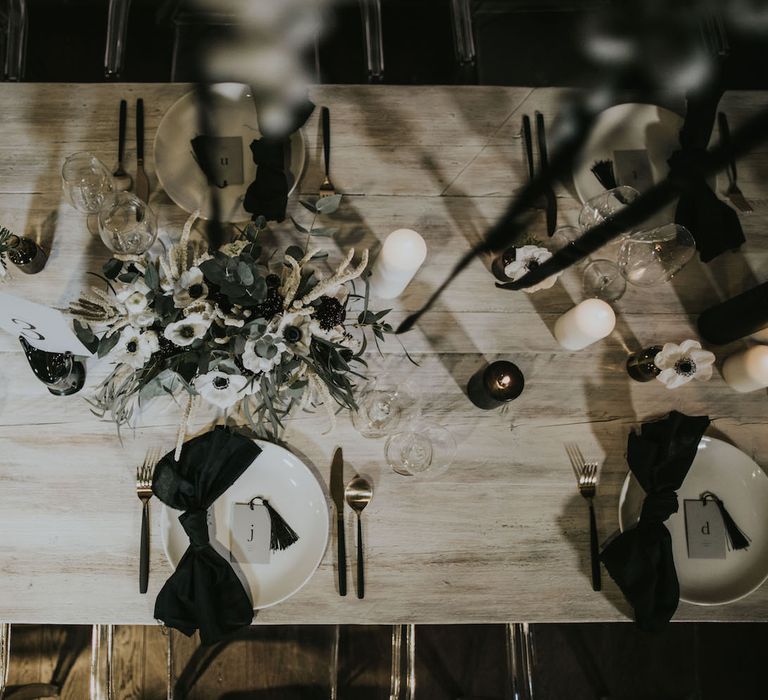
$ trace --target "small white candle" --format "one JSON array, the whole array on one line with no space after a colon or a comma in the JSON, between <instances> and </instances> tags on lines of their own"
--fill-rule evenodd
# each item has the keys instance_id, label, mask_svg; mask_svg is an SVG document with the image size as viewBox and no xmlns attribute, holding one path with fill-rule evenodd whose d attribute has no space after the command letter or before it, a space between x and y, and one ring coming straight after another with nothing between
<instances>
[{"instance_id":1,"label":"small white candle","mask_svg":"<svg viewBox=\"0 0 768 700\"><path fill-rule=\"evenodd\" d=\"M616 320L614 311L605 301L594 298L583 301L557 319L554 330L555 337L562 347L569 350L580 350L609 335L614 329Z\"/></svg>"},{"instance_id":2,"label":"small white candle","mask_svg":"<svg viewBox=\"0 0 768 700\"><path fill-rule=\"evenodd\" d=\"M722 373L727 384L738 392L744 393L767 388L768 384L768 347L758 345L728 357L723 364Z\"/></svg>"},{"instance_id":3,"label":"small white candle","mask_svg":"<svg viewBox=\"0 0 768 700\"><path fill-rule=\"evenodd\" d=\"M424 261L427 253L427 248L424 239L415 231L408 229L398 229L387 236L377 260L373 267L370 283L371 290L374 295L382 299L393 299L400 295L412 279Z\"/></svg>"}]
</instances>

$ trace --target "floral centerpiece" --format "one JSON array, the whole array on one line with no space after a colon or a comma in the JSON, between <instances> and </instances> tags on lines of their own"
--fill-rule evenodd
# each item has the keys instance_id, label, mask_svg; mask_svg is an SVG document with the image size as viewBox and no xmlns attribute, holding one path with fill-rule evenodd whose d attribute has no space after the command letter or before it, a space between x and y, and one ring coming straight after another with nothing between
<instances>
[{"instance_id":1,"label":"floral centerpiece","mask_svg":"<svg viewBox=\"0 0 768 700\"><path fill-rule=\"evenodd\" d=\"M326 254L292 245L281 255L266 256L257 238L266 225L262 218L248 225L235 240L212 252L190 236L195 214L186 222L180 241L155 260L147 256L131 261L109 260L103 271L109 289L93 287L70 306L77 335L87 347L116 366L97 388L91 402L98 416L109 414L119 427L131 422L137 403L165 394L188 396L181 434L197 399L229 411L241 411L257 435L277 435L284 417L295 407L325 406L333 422L336 406L356 409L354 381L365 364L362 355L366 347L366 329L372 332L377 345L393 328L382 320L389 310L374 312L368 309L367 280L364 294L355 293L354 281L361 278L368 262L367 249L355 260L353 249L327 277L320 274L312 263ZM362 310L351 320L349 316L351 299L359 299Z\"/></svg>"}]
</instances>

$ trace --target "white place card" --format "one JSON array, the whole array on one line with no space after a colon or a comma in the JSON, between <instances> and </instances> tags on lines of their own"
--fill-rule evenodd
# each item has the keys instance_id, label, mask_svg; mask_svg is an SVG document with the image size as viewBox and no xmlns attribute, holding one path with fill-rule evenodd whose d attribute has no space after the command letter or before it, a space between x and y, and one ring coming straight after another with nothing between
<instances>
[{"instance_id":1,"label":"white place card","mask_svg":"<svg viewBox=\"0 0 768 700\"><path fill-rule=\"evenodd\" d=\"M69 320L58 310L4 293L0 293L0 328L17 337L22 336L33 346L40 350L59 353L70 352L76 355L85 356L91 355L90 351L80 342L71 327Z\"/></svg>"},{"instance_id":2,"label":"white place card","mask_svg":"<svg viewBox=\"0 0 768 700\"><path fill-rule=\"evenodd\" d=\"M684 508L687 544L689 558L704 559L726 559L726 549L725 528L719 508L712 500L686 499L684 503Z\"/></svg>"},{"instance_id":3,"label":"white place card","mask_svg":"<svg viewBox=\"0 0 768 700\"><path fill-rule=\"evenodd\" d=\"M252 508L249 503L235 503L232 507L230 531L230 558L232 562L255 564L268 564L270 560L271 522L266 506L260 504L254 504Z\"/></svg>"}]
</instances>

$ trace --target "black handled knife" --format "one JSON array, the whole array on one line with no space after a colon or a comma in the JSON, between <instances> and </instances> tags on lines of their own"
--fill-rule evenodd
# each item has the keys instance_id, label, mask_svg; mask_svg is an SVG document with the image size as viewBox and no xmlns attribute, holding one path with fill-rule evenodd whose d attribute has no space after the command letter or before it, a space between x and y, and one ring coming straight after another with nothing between
<instances>
[{"instance_id":1,"label":"black handled knife","mask_svg":"<svg viewBox=\"0 0 768 700\"><path fill-rule=\"evenodd\" d=\"M337 556L339 583L339 594L344 597L347 592L347 582L346 555L344 521L345 486L343 469L344 465L342 447L337 448L332 461L330 484L331 496L336 508L337 536Z\"/></svg>"}]
</instances>

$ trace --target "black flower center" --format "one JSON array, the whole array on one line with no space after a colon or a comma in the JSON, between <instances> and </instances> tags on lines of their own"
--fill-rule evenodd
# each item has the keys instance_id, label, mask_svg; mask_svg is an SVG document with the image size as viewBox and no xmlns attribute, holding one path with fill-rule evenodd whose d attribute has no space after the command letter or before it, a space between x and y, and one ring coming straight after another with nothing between
<instances>
[{"instance_id":1,"label":"black flower center","mask_svg":"<svg viewBox=\"0 0 768 700\"><path fill-rule=\"evenodd\" d=\"M218 390L223 390L229 387L230 381L228 377L222 376L218 376L213 379L212 386Z\"/></svg>"},{"instance_id":2,"label":"black flower center","mask_svg":"<svg viewBox=\"0 0 768 700\"><path fill-rule=\"evenodd\" d=\"M538 260L531 258L532 259L528 259L525 265L526 270L530 271L535 269L539 267L540 264Z\"/></svg>"},{"instance_id":3,"label":"black flower center","mask_svg":"<svg viewBox=\"0 0 768 700\"><path fill-rule=\"evenodd\" d=\"M203 293L203 284L194 284L189 287L188 292L190 297L195 299L200 297Z\"/></svg>"},{"instance_id":4,"label":"black flower center","mask_svg":"<svg viewBox=\"0 0 768 700\"><path fill-rule=\"evenodd\" d=\"M133 353L137 352L138 348L138 343L134 340L132 340L127 343L126 348L129 353Z\"/></svg>"},{"instance_id":5,"label":"black flower center","mask_svg":"<svg viewBox=\"0 0 768 700\"><path fill-rule=\"evenodd\" d=\"M302 337L302 332L297 326L289 325L284 329L283 336L284 339L287 343L294 344L300 341Z\"/></svg>"},{"instance_id":6,"label":"black flower center","mask_svg":"<svg viewBox=\"0 0 768 700\"><path fill-rule=\"evenodd\" d=\"M179 333L182 338L189 339L195 337L195 328L191 325L184 325L179 329Z\"/></svg>"},{"instance_id":7,"label":"black flower center","mask_svg":"<svg viewBox=\"0 0 768 700\"><path fill-rule=\"evenodd\" d=\"M696 363L691 359L686 357L676 361L674 368L677 374L687 377L694 375L696 371Z\"/></svg>"}]
</instances>

